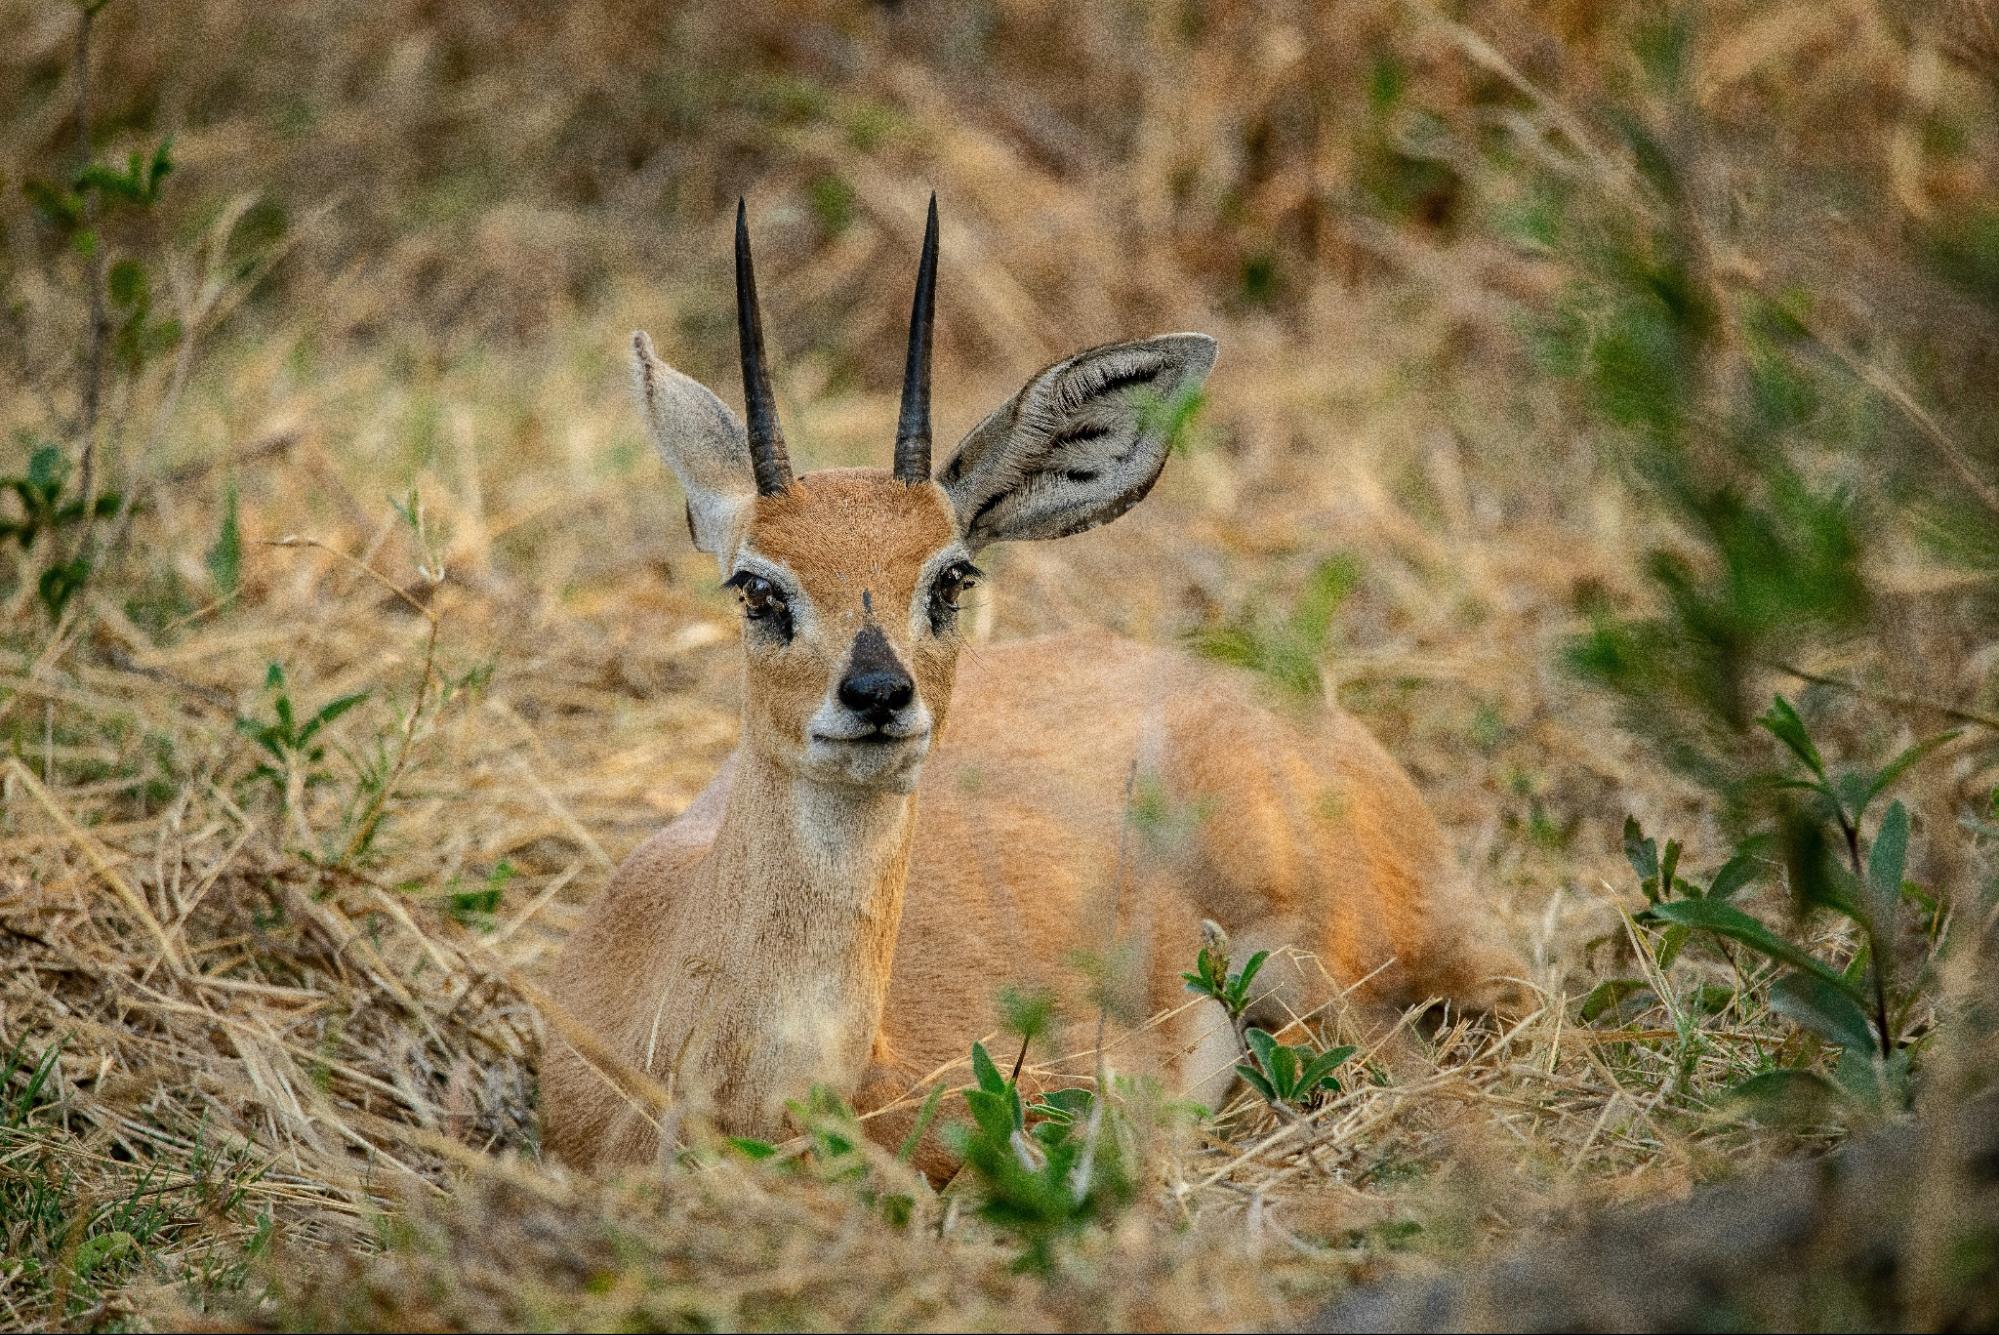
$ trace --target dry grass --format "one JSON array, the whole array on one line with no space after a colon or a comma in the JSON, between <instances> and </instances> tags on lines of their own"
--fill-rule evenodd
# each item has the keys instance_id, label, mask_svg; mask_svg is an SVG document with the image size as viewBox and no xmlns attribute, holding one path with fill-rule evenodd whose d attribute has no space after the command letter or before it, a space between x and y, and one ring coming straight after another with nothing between
<instances>
[{"instance_id":1,"label":"dry grass","mask_svg":"<svg viewBox=\"0 0 1999 1335\"><path fill-rule=\"evenodd\" d=\"M184 385L167 362L113 399L117 464L148 502L119 565L51 627L23 589L0 626L0 1053L60 1050L35 1110L0 1108L0 1329L218 1319L294 1326L1235 1327L1292 1320L1348 1279L1495 1246L1592 1201L1658 1196L1798 1142L1708 1111L1788 1031L1758 1013L1608 1033L1577 1024L1572 1003L1612 961L1645 955L1617 833L1627 812L1719 854L1713 811L1613 726L1607 706L1553 664L1584 593L1643 600L1642 549L1657 536L1530 350L1521 323L1566 277L1555 260L1492 239L1509 183L1462 161L1453 187L1386 220L1371 183L1392 143L1461 144L1417 117L1361 126L1371 61L1393 50L1439 127L1520 121L1521 140L1620 191L1630 174L1573 109L1626 75L1619 38L1584 5L1493 5L1475 33L1416 5L1222 6L1196 27L1159 9L995 7L976 51L946 18L856 6L741 15L615 7L395 6L381 19L217 1L170 12L120 0L99 39L102 116L117 147L175 128L180 206L145 239L179 255L175 300L207 318ZM1362 574L1319 661L1320 693L1355 710L1411 769L1530 960L1546 1006L1517 1025L1398 1036L1365 1082L1292 1128L1243 1105L1204 1131L1160 1135L1137 1208L1079 1242L1053 1280L1013 1272L1014 1250L946 1193L895 1229L845 1184L724 1158L650 1182L577 1182L535 1157L536 975L618 858L687 802L733 743L737 630L705 559L687 550L672 482L642 444L620 361L628 329L650 327L665 356L729 392L724 220L749 187L788 430L811 463L880 462L893 418L903 292L930 188L945 208L938 414L948 435L1070 346L1167 327L1210 329L1224 348L1201 429L1150 500L1106 532L1000 556L974 621L981 638L1105 624L1157 641L1288 608L1320 561L1349 556ZM1724 28L1701 95L1731 124L1780 111L1800 175L1873 135L1883 172L1900 172L1894 117L1822 127L1825 112L1939 57L1858 1L1834 29L1807 3ZM0 130L21 175L66 143L66 9L0 4L0 82L24 89ZM77 322L66 274L23 223L6 234L28 366L0 389L0 421L25 427L63 385ZM271 663L304 714L351 691L368 695L327 729L328 753L271 780L238 720L272 718ZM283 206L284 249L266 275L200 243L232 198ZM1987 123L1956 173L1897 183L1937 208L1990 190ZM1963 646L1930 654L1918 691L1972 701L1988 665ZM1995 783L1990 736L1970 733L1939 766L1954 800ZM223 589L207 564L228 487L241 497L242 581ZM1815 283L1842 261L1775 238L1785 278ZM78 1265L92 1238L122 1229L133 1247ZM1868 254L1881 237L1857 223L1832 248Z\"/></svg>"}]
</instances>

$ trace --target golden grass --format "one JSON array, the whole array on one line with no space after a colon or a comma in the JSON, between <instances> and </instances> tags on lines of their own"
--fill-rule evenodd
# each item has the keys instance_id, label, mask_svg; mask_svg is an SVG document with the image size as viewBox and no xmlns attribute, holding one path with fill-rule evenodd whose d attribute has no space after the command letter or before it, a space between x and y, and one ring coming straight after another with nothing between
<instances>
[{"instance_id":1,"label":"golden grass","mask_svg":"<svg viewBox=\"0 0 1999 1335\"><path fill-rule=\"evenodd\" d=\"M958 51L942 17L782 5L769 14L405 5L375 20L215 1L170 14L122 4L107 12L98 68L117 143L176 126L186 209L155 239L187 255L220 201L255 195L285 205L288 248L247 301L220 246L177 269L182 308L210 310L184 386L165 365L115 400L118 464L148 502L121 563L52 630L23 589L0 624L0 1052L61 1046L46 1109L0 1145L0 1182L60 1184L58 1276L29 1265L30 1220L1 1221L0 1329L193 1320L477 1329L504 1326L1237 1327L1294 1320L1348 1279L1474 1254L1591 1201L1658 1195L1796 1142L1703 1110L1788 1032L1755 1015L1611 1034L1577 1024L1572 1003L1615 959L1646 965L1617 834L1626 813L1718 854L1713 815L1552 663L1585 591L1643 599L1642 549L1657 536L1528 352L1518 322L1562 275L1458 220L1373 222L1357 204L1374 145L1358 118L1371 51L1399 50L1434 114L1476 122L1497 79L1544 146L1619 187L1628 172L1568 104L1621 75L1613 35L1581 5L1496 5L1474 33L1419 6L1224 7L1196 33L1143 6L1083 16L1028 2L991 11L993 69ZM1200 430L1148 502L1105 532L999 555L973 621L981 638L1105 624L1154 641L1287 607L1319 561L1344 554L1363 572L1321 660L1321 695L1355 710L1411 769L1530 960L1544 1007L1515 1026L1399 1035L1364 1082L1292 1128L1241 1104L1207 1132L1160 1137L1133 1212L1079 1242L1053 1280L1013 1273L1014 1251L949 1192L894 1229L845 1185L725 1158L649 1181L582 1182L537 1161L532 1123L538 972L618 858L691 799L734 740L736 621L705 560L687 549L672 483L643 445L619 360L631 327L733 399L724 274L727 206L749 187L787 432L810 464L880 461L892 432L903 294L930 188L944 208L939 434L965 428L1036 366L1080 343L1179 326L1213 331L1224 348ZM1912 59L1879 5L1853 3L1840 56L1808 4L1727 31L1706 72L1717 116L1761 83L1795 132L1800 163L1832 151L1814 115ZM305 714L350 691L368 698L328 728L326 758L269 781L237 720L271 718L270 663ZM30 360L60 369L75 331L62 266L8 233ZM1 6L0 78L45 91L62 68L70 18L25 2ZM84 1239L137 1191L168 1212L141 1261L75 1276ZM16 163L45 162L65 134L61 96L34 92L4 127ZM228 486L241 496L241 587L220 589L206 565ZM1972 735L1942 762L1960 793L1994 782L1992 751ZM0 391L0 421L29 425L50 391L28 377ZM243 1296L213 1275L269 1230ZM1958 651L1921 686L1977 681ZM1261 299L1244 276L1269 261L1277 295Z\"/></svg>"}]
</instances>

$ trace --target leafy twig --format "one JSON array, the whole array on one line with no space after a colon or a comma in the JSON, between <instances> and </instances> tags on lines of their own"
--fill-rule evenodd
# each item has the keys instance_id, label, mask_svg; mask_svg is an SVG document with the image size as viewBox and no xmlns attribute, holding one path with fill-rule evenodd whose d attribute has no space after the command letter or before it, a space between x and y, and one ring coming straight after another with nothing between
<instances>
[{"instance_id":1,"label":"leafy twig","mask_svg":"<svg viewBox=\"0 0 1999 1335\"><path fill-rule=\"evenodd\" d=\"M416 730L429 699L432 681L436 675L435 654L440 625L436 612L365 561L316 539L287 536L267 543L277 547L303 547L321 550L352 566L383 587L425 619L427 626L424 655L416 696L403 725L393 761L362 812L351 838L335 865L346 865L368 847L398 782L407 769L416 738Z\"/></svg>"},{"instance_id":2,"label":"leafy twig","mask_svg":"<svg viewBox=\"0 0 1999 1335\"><path fill-rule=\"evenodd\" d=\"M1875 702L1905 708L1926 710L1963 722L1999 731L1999 716L1967 707L1924 697L1879 690L1857 682L1813 672L1783 661L1757 660L1768 668L1810 683L1845 691Z\"/></svg>"}]
</instances>

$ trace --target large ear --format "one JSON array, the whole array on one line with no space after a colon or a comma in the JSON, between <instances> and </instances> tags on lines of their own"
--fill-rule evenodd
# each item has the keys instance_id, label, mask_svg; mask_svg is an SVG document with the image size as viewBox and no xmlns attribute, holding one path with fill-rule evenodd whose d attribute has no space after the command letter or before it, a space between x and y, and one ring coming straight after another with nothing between
<instances>
[{"instance_id":1,"label":"large ear","mask_svg":"<svg viewBox=\"0 0 1999 1335\"><path fill-rule=\"evenodd\" d=\"M686 493L688 526L696 548L722 558L728 555L721 550L737 515L755 496L754 477L745 427L740 419L706 387L669 367L657 357L647 333L633 333L635 383L644 417L655 444Z\"/></svg>"},{"instance_id":2,"label":"large ear","mask_svg":"<svg viewBox=\"0 0 1999 1335\"><path fill-rule=\"evenodd\" d=\"M1055 538L1079 532L1112 520L1145 497L1162 471L1170 445L1172 406L1200 385L1214 362L1218 345L1205 334L1181 333L1085 350L1038 372L1014 398L994 411L968 434L936 477L953 501L964 542L974 551L994 541Z\"/></svg>"}]
</instances>

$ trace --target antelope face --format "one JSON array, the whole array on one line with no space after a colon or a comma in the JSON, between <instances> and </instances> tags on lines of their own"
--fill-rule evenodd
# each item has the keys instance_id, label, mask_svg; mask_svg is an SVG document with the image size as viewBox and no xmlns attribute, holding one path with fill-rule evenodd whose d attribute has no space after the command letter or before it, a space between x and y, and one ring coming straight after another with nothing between
<instances>
[{"instance_id":1,"label":"antelope face","mask_svg":"<svg viewBox=\"0 0 1999 1335\"><path fill-rule=\"evenodd\" d=\"M777 494L755 498L728 579L743 606L746 673L745 723L749 744L810 778L838 784L909 792L948 707L958 647L958 600L978 579L946 493L934 483L908 484L881 470L841 470L807 474Z\"/></svg>"},{"instance_id":2,"label":"antelope face","mask_svg":"<svg viewBox=\"0 0 1999 1335\"><path fill-rule=\"evenodd\" d=\"M774 407L743 208L739 205L736 236L737 299L747 421L740 419L709 390L659 361L644 333L634 335L636 382L650 432L686 492L688 527L697 547L716 556L725 583L743 604L746 669L745 744L800 777L830 784L891 792L910 792L947 711L959 644L956 623L959 597L980 578L973 556L990 542L1061 537L1114 519L1148 492L1167 462L1171 423L1212 366L1216 344L1202 334L1180 334L1089 349L1044 368L965 436L950 460L931 475L930 368L938 231L933 198L917 280L893 470L834 470L794 476Z\"/></svg>"}]
</instances>

